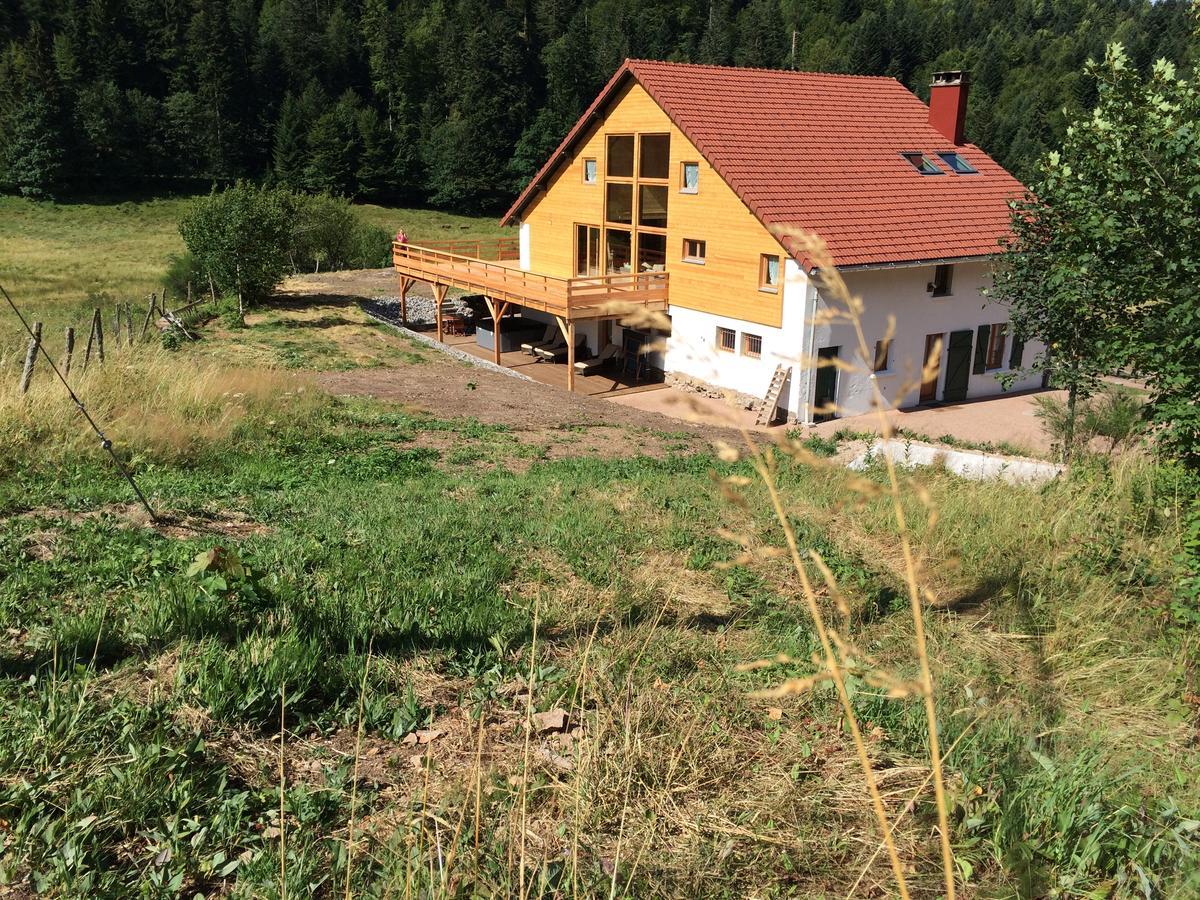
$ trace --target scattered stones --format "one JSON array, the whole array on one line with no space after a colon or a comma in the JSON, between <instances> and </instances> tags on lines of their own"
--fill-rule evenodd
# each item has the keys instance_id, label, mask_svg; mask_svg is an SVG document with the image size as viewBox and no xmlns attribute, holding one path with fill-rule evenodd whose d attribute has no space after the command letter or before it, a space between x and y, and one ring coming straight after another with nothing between
<instances>
[{"instance_id":1,"label":"scattered stones","mask_svg":"<svg viewBox=\"0 0 1200 900\"><path fill-rule=\"evenodd\" d=\"M665 379L666 383L683 392L696 394L700 396L726 401L748 410L756 410L762 405L763 399L729 389L720 387L690 376L675 372L668 372Z\"/></svg>"}]
</instances>

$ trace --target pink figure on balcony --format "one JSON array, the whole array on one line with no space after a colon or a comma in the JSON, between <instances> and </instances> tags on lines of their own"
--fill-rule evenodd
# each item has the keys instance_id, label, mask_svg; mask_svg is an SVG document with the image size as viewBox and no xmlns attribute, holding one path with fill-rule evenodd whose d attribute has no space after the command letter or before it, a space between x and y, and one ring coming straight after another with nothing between
<instances>
[{"instance_id":1,"label":"pink figure on balcony","mask_svg":"<svg viewBox=\"0 0 1200 900\"><path fill-rule=\"evenodd\" d=\"M403 245L408 244L408 237L405 231L401 228L396 232L395 239L396 243Z\"/></svg>"}]
</instances>

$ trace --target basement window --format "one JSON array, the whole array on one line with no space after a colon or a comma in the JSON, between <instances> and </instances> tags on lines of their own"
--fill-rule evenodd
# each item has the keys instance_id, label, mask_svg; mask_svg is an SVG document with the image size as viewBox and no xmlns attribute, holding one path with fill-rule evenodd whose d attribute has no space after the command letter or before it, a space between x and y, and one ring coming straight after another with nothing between
<instances>
[{"instance_id":1,"label":"basement window","mask_svg":"<svg viewBox=\"0 0 1200 900\"><path fill-rule=\"evenodd\" d=\"M956 152L945 152L937 154L949 167L951 171L957 174L974 174L978 171L960 154Z\"/></svg>"},{"instance_id":2,"label":"basement window","mask_svg":"<svg viewBox=\"0 0 1200 900\"><path fill-rule=\"evenodd\" d=\"M761 358L762 350L762 336L749 333L743 333L742 352L744 356L755 358Z\"/></svg>"},{"instance_id":3,"label":"basement window","mask_svg":"<svg viewBox=\"0 0 1200 900\"><path fill-rule=\"evenodd\" d=\"M736 342L737 332L733 329L718 326L716 329L716 346L718 350L726 352L734 352L736 348Z\"/></svg>"},{"instance_id":4,"label":"basement window","mask_svg":"<svg viewBox=\"0 0 1200 900\"><path fill-rule=\"evenodd\" d=\"M918 152L905 152L900 155L922 175L939 175L944 173L929 157L922 153Z\"/></svg>"},{"instance_id":5,"label":"basement window","mask_svg":"<svg viewBox=\"0 0 1200 900\"><path fill-rule=\"evenodd\" d=\"M892 340L890 338L879 340L875 342L874 353L872 364L872 371L875 373L882 373L890 370L890 353Z\"/></svg>"}]
</instances>

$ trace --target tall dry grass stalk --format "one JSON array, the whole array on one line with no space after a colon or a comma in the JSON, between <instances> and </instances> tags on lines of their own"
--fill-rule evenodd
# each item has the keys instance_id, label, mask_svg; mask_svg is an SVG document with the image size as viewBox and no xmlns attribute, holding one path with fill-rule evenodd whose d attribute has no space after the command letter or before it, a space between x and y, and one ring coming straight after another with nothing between
<instances>
[{"instance_id":1,"label":"tall dry grass stalk","mask_svg":"<svg viewBox=\"0 0 1200 900\"><path fill-rule=\"evenodd\" d=\"M72 370L70 384L93 416L120 450L169 458L180 458L197 447L227 439L238 425L251 420L292 421L315 412L325 401L304 377L277 369L231 369L219 362L142 344L110 355L103 365L93 363L86 371ZM96 440L58 380L42 367L36 373L28 394L22 395L16 377L0 379L0 455L34 454L45 460L92 449Z\"/></svg>"},{"instance_id":2,"label":"tall dry grass stalk","mask_svg":"<svg viewBox=\"0 0 1200 900\"><path fill-rule=\"evenodd\" d=\"M800 443L784 437L775 447L761 447L747 428L741 426L749 461L767 493L772 511L784 535L787 555L796 575L821 648L819 664L824 667L806 679L791 679L759 695L776 697L806 692L819 683L832 681L858 757L869 798L900 896L909 897L905 868L893 839L893 830L875 778L873 764L846 686L846 673L864 668L863 678L897 700L915 694L921 698L926 722L931 774L934 790L946 900L956 897L955 865L950 839L942 754L939 743L933 681L926 638L923 604L937 600L923 581L922 568L915 554L904 507L901 482L893 459L884 452L885 484L855 476L847 478L847 488L864 496L886 495L890 500L903 559L903 574L913 622L913 642L920 681L914 684L882 670L844 635L829 625L808 569L809 563L819 572L848 627L850 616L833 573L816 551L802 552L778 486L777 452L813 466L822 463ZM815 268L825 309L814 314L814 325L850 326L861 361L872 359L862 324L863 300L851 293L823 242L809 234L782 228L777 234L802 248ZM830 365L868 375L873 389L872 405L877 417L879 434L886 440L892 436L886 402L870 368L837 358L828 360L800 359L801 367ZM728 498L745 503L739 491L751 482L743 476L726 477L722 488ZM745 552L734 563L750 562L756 555L770 555L774 548L754 551L748 538L739 538ZM931 528L937 518L926 492L918 493L929 512ZM900 389L898 397L919 385L929 373L923 370L918 379ZM740 453L727 446L721 452L726 461L738 460ZM891 338L896 323L890 319L885 340ZM746 666L756 668L776 662L768 660Z\"/></svg>"}]
</instances>

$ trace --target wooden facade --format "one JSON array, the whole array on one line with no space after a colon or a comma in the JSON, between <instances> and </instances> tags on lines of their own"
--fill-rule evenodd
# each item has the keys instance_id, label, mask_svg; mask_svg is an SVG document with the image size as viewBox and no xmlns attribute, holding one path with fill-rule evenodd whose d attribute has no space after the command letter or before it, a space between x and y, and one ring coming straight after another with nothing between
<instances>
[{"instance_id":1,"label":"wooden facade","mask_svg":"<svg viewBox=\"0 0 1200 900\"><path fill-rule=\"evenodd\" d=\"M670 135L665 229L652 228L651 233L666 233L666 269L670 274L670 304L778 328L782 317L782 286L772 291L760 290L760 268L763 255L779 257L780 272L788 254L641 86L632 81L621 90L601 119L588 130L549 182L546 191L531 201L521 220L529 230L529 269L566 279L577 272L576 225L600 227L600 247L605 248L608 230L628 227L605 220L608 162L606 156L608 135ZM694 194L682 191L683 164L698 164L698 182ZM685 261L685 241L706 243L704 263ZM585 179L585 160L595 160L596 179L592 184ZM620 184L632 179L617 178Z\"/></svg>"}]
</instances>

